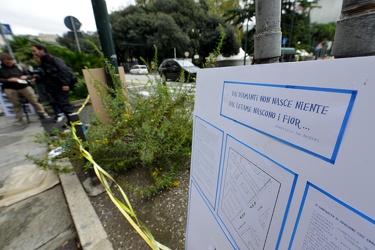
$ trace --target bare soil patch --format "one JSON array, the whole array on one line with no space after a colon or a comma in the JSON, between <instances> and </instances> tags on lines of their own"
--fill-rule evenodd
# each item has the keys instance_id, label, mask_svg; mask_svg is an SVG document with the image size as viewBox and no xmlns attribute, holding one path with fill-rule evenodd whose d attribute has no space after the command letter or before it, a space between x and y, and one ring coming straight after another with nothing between
<instances>
[{"instance_id":1,"label":"bare soil patch","mask_svg":"<svg viewBox=\"0 0 375 250\"><path fill-rule=\"evenodd\" d=\"M169 190L163 191L151 198L146 198L134 193L125 187L126 185L137 186L145 186L149 177L149 173L138 169L134 169L122 174L113 177L125 192L139 220L145 224L157 241L173 250L185 249L185 234L187 218L188 204L189 177L190 173L187 168L179 178L180 185ZM100 219L115 250L142 249L150 249L148 246L117 208L105 192L97 196L89 198L97 214ZM112 188L117 198L123 198L114 184ZM82 183L87 177L87 173L77 173Z\"/></svg>"}]
</instances>

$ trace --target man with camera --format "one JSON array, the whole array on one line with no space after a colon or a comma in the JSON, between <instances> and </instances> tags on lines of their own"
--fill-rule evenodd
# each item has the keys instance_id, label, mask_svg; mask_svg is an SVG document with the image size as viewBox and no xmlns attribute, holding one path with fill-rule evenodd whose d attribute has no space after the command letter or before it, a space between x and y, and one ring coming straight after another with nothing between
<instances>
[{"instance_id":1,"label":"man with camera","mask_svg":"<svg viewBox=\"0 0 375 250\"><path fill-rule=\"evenodd\" d=\"M33 89L30 85L28 81L32 77L22 66L15 63L13 57L8 54L4 53L0 55L1 66L0 71L0 81L3 85L2 87L4 92L7 96L14 106L15 116L16 114L16 119L15 123L23 123L22 117L23 117L22 111L22 107L20 102L19 95L21 95L26 98L29 103L34 107L36 111L39 115L41 119L47 119L51 117L46 113L44 108L37 100L37 98Z\"/></svg>"}]
</instances>

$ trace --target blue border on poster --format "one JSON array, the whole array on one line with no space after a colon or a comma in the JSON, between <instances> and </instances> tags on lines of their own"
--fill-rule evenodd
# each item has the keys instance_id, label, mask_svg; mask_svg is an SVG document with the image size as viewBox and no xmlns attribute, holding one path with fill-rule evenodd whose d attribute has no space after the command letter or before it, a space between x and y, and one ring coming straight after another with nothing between
<instances>
[{"instance_id":1,"label":"blue border on poster","mask_svg":"<svg viewBox=\"0 0 375 250\"><path fill-rule=\"evenodd\" d=\"M304 205L306 201L308 193L310 187L315 189L325 195L331 199L349 210L354 213L375 225L375 220L364 214L352 207L335 197L322 189L316 186L310 182L307 182L306 185L298 214L290 242L288 249L291 249L295 236L302 213Z\"/></svg>"},{"instance_id":2,"label":"blue border on poster","mask_svg":"<svg viewBox=\"0 0 375 250\"><path fill-rule=\"evenodd\" d=\"M222 133L221 142L220 156L218 170L217 176L217 180L215 196L214 204L211 204L209 201L209 200L198 183L200 182L196 181L193 174L191 176L194 180L197 185L202 192L202 193L207 201L209 202L214 210L216 209L217 196L217 192L221 169L221 168L223 145L224 131L215 126L207 121L198 116L195 116L194 125L197 119L202 121L213 128L221 132ZM193 143L192 150L192 159L194 159L195 149ZM192 131L194 131L193 138L195 138L195 129ZM192 167L194 167L194 163L192 160Z\"/></svg>"},{"instance_id":3,"label":"blue border on poster","mask_svg":"<svg viewBox=\"0 0 375 250\"><path fill-rule=\"evenodd\" d=\"M279 248L280 243L285 226L289 211L294 193L296 186L296 185L298 178L298 174L285 167L264 154L256 150L243 142L228 134L227 134L225 142L225 148L223 164L224 165L226 158L226 152L228 137L229 137L260 155L278 166L289 173L293 175L294 175L288 200L287 204L280 229L280 232L277 241L275 249ZM218 217L223 225L226 229L232 238L234 239L230 232L226 227L225 224L220 217L217 210L216 212ZM219 196L219 201L221 195L222 183L220 183ZM222 179L224 173L222 172L221 175ZM222 171L223 171L224 171L224 167L222 167Z\"/></svg>"},{"instance_id":4,"label":"blue border on poster","mask_svg":"<svg viewBox=\"0 0 375 250\"><path fill-rule=\"evenodd\" d=\"M304 86L285 85L269 84L254 83L244 82L224 81L223 86L221 103L220 112L220 116L224 117L237 123L278 140L284 143L294 147L302 151L310 154L314 156L330 163L334 164L336 159L345 129L357 94L356 90L339 89L331 88L314 87ZM340 129L332 154L330 158L326 157L285 140L282 139L254 127L250 126L223 114L222 112L222 108L224 96L224 89L226 84L251 85L255 86L280 88L295 89L314 91L329 92L346 94L350 94L351 96L344 118L343 122Z\"/></svg>"}]
</instances>

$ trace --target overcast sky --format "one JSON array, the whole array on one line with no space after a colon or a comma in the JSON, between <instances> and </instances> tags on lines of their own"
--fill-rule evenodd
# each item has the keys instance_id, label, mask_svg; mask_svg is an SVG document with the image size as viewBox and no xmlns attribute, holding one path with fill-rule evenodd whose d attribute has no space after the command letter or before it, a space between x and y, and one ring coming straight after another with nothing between
<instances>
[{"instance_id":1,"label":"overcast sky","mask_svg":"<svg viewBox=\"0 0 375 250\"><path fill-rule=\"evenodd\" d=\"M74 16L80 21L82 25L80 30L85 31L96 31L96 27L91 0L0 0L0 22L4 24L9 24L12 30L14 35L24 35L28 34L32 35L47 34L56 34L61 35L69 31L69 30L64 23L65 16ZM130 4L134 4L134 0L105 0L108 13L129 6Z\"/></svg>"},{"instance_id":2,"label":"overcast sky","mask_svg":"<svg viewBox=\"0 0 375 250\"><path fill-rule=\"evenodd\" d=\"M320 8L316 8L311 11L310 21L313 23L314 22L323 23L334 22L338 21L341 13L342 3L343 5L343 0L318 0L318 6L320 6Z\"/></svg>"}]
</instances>

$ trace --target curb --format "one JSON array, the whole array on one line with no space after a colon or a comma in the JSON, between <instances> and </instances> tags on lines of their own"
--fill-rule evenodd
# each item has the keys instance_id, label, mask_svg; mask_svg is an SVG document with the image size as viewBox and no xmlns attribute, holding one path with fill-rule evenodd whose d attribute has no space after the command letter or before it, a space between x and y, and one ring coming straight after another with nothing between
<instances>
[{"instance_id":1,"label":"curb","mask_svg":"<svg viewBox=\"0 0 375 250\"><path fill-rule=\"evenodd\" d=\"M75 172L70 173L59 174L60 182L62 186L69 209L77 232L82 249L87 250L95 250L100 249L113 250L112 243L109 241L108 236L89 199L82 185ZM70 161L62 159L64 165L71 165Z\"/></svg>"}]
</instances>

